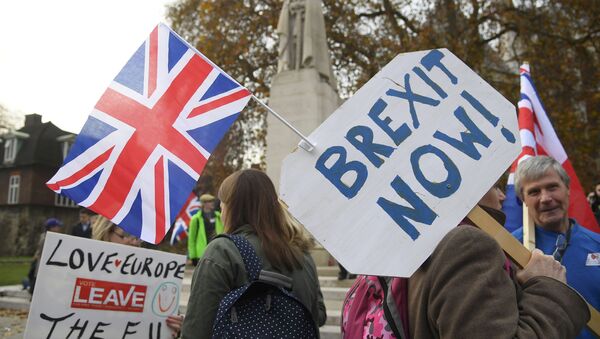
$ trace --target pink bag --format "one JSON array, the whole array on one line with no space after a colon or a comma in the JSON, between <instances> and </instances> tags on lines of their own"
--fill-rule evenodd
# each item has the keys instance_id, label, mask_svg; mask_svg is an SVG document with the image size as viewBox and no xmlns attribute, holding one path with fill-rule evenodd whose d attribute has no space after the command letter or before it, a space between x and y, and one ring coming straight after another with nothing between
<instances>
[{"instance_id":1,"label":"pink bag","mask_svg":"<svg viewBox=\"0 0 600 339\"><path fill-rule=\"evenodd\" d=\"M407 280L402 278L386 279L382 277L361 275L356 280L354 284L345 297L342 313L342 334L344 338L376 338L380 339L397 338L407 338L408 321L407 298ZM389 305L386 301L390 301L388 293L392 293L393 305ZM397 311L391 312L390 307ZM392 314L396 314L395 318Z\"/></svg>"}]
</instances>

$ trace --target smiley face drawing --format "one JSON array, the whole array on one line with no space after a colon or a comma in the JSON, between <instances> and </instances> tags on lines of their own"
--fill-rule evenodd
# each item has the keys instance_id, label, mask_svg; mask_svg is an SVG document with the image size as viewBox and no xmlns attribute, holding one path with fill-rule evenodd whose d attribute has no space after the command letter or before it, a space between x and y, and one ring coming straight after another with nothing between
<instances>
[{"instance_id":1,"label":"smiley face drawing","mask_svg":"<svg viewBox=\"0 0 600 339\"><path fill-rule=\"evenodd\" d=\"M160 284L155 293L152 303L152 309L154 314L161 316L166 317L172 314L176 313L178 304L179 296L179 288L175 283L169 282L164 283Z\"/></svg>"}]
</instances>

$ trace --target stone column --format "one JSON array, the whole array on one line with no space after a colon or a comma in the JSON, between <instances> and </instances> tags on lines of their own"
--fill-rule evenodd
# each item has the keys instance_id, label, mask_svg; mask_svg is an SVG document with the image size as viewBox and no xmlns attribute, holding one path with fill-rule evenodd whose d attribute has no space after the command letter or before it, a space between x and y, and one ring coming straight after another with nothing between
<instances>
[{"instance_id":1,"label":"stone column","mask_svg":"<svg viewBox=\"0 0 600 339\"><path fill-rule=\"evenodd\" d=\"M279 37L279 53L278 72L273 79L269 102L269 106L307 136L339 106L340 100L337 91L336 80L333 74L326 39L324 19L320 0L286 0L283 5L277 29ZM295 148L301 139L273 116L269 115L267 121L267 173L278 188L281 164L285 156Z\"/></svg>"}]
</instances>

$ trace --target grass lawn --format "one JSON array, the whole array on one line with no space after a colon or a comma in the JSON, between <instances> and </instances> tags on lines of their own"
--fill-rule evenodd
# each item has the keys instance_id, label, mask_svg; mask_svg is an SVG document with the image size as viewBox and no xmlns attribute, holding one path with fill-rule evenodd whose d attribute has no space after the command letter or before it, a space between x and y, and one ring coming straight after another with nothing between
<instances>
[{"instance_id":1,"label":"grass lawn","mask_svg":"<svg viewBox=\"0 0 600 339\"><path fill-rule=\"evenodd\" d=\"M31 258L25 257L0 257L0 286L10 285L21 284L22 279L26 277L30 267Z\"/></svg>"}]
</instances>

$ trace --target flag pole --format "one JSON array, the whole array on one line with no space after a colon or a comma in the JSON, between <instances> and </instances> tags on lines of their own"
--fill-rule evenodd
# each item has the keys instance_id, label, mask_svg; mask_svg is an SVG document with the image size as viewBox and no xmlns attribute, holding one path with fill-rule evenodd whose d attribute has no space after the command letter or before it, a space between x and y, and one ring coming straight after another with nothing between
<instances>
[{"instance_id":1,"label":"flag pole","mask_svg":"<svg viewBox=\"0 0 600 339\"><path fill-rule=\"evenodd\" d=\"M292 125L280 115L264 103L253 94L251 98L273 115L285 125L289 128L302 139L299 146L309 152L313 150L316 146L311 141Z\"/></svg>"},{"instance_id":2,"label":"flag pole","mask_svg":"<svg viewBox=\"0 0 600 339\"><path fill-rule=\"evenodd\" d=\"M256 96L227 73L222 70L219 66L214 63L208 58L201 53L193 46L188 43L187 44L192 50L198 54L203 56L205 61L218 70L228 78L239 86L245 88L251 94L253 99L260 105L272 114L289 128L302 139L298 146L309 152L313 150L316 146L311 141L298 130L288 122L280 115L273 110L259 99ZM169 28L170 31L174 33L177 37L183 41L187 41L177 33ZM159 25L163 25L169 27L163 23L159 23Z\"/></svg>"},{"instance_id":3,"label":"flag pole","mask_svg":"<svg viewBox=\"0 0 600 339\"><path fill-rule=\"evenodd\" d=\"M523 244L528 250L532 251L536 248L535 229L535 224L533 220L525 203L523 201L522 209L523 207L523 214L522 212L523 218L522 222L523 228ZM523 65L529 66L529 61L523 61Z\"/></svg>"},{"instance_id":4,"label":"flag pole","mask_svg":"<svg viewBox=\"0 0 600 339\"><path fill-rule=\"evenodd\" d=\"M528 250L532 251L536 248L535 229L535 223L531 215L528 210L527 206L523 202L523 244Z\"/></svg>"}]
</instances>

